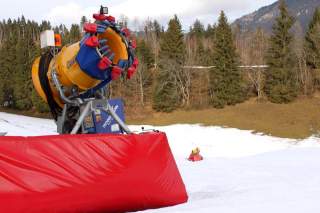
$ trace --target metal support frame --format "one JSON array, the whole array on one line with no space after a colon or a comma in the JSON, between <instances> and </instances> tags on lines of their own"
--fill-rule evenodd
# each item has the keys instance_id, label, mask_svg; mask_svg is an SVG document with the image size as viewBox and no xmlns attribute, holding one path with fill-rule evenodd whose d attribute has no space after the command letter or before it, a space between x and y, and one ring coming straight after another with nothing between
<instances>
[{"instance_id":1,"label":"metal support frame","mask_svg":"<svg viewBox=\"0 0 320 213\"><path fill-rule=\"evenodd\" d=\"M51 76L54 83L59 92L60 98L67 104L75 106L79 106L81 103L82 105L82 103L81 99L72 100L65 96L63 89L58 78L57 74L55 70L54 69L51 73Z\"/></svg>"},{"instance_id":2,"label":"metal support frame","mask_svg":"<svg viewBox=\"0 0 320 213\"><path fill-rule=\"evenodd\" d=\"M66 121L67 117L67 113L69 106L74 106L79 107L80 112L81 107L85 105L84 109L82 111L79 116L79 117L70 134L77 134L82 126L84 120L88 114L93 112L97 107L98 104L103 107L98 108L108 113L119 125L124 132L128 134L132 133L128 127L119 117L115 112L108 102L108 100L104 97L103 93L99 99L84 99L79 98L71 99L65 95L64 90L59 80L59 79L55 69L51 73L52 80L59 93L60 97L65 104L61 116L59 116L57 122L56 121L58 133L62 134L66 132L64 132L64 125ZM54 58L52 59L55 60L55 51L53 54ZM101 92L105 93L104 91Z\"/></svg>"},{"instance_id":3,"label":"metal support frame","mask_svg":"<svg viewBox=\"0 0 320 213\"><path fill-rule=\"evenodd\" d=\"M123 130L124 131L128 134L131 134L132 133L130 129L128 127L119 117L115 112L109 103L107 103L107 107L106 112L109 113L120 126Z\"/></svg>"},{"instance_id":4,"label":"metal support frame","mask_svg":"<svg viewBox=\"0 0 320 213\"><path fill-rule=\"evenodd\" d=\"M77 134L82 125L83 122L86 116L95 111L97 105L101 105L104 107L98 108L108 113L118 124L125 133L129 134L133 133L132 132L129 128L120 118L115 112L112 107L108 102L107 99L101 99L99 100L93 100L86 103L85 107L81 113L75 125L70 134Z\"/></svg>"},{"instance_id":5,"label":"metal support frame","mask_svg":"<svg viewBox=\"0 0 320 213\"><path fill-rule=\"evenodd\" d=\"M77 134L78 131L82 125L83 122L85 118L89 113L91 110L92 103L91 101L87 103L83 111L80 115L80 116L75 125L72 131L71 130L71 134Z\"/></svg>"},{"instance_id":6,"label":"metal support frame","mask_svg":"<svg viewBox=\"0 0 320 213\"><path fill-rule=\"evenodd\" d=\"M63 134L64 132L64 125L66 120L67 112L68 105L66 103L63 108L62 115L60 116L58 116L56 123L57 127L57 130L59 134Z\"/></svg>"}]
</instances>

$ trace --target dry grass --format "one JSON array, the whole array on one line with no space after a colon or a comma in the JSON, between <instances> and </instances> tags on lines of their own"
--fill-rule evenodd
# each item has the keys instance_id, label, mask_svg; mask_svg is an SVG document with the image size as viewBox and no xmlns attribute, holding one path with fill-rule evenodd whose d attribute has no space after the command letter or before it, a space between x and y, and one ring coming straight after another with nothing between
<instances>
[{"instance_id":1,"label":"dry grass","mask_svg":"<svg viewBox=\"0 0 320 213\"><path fill-rule=\"evenodd\" d=\"M197 124L223 126L255 131L279 137L302 139L311 136L311 135L320 133L320 93L311 98L301 98L290 104L279 105L266 102L264 103L259 103L253 99L239 105L226 107L225 109L184 110L179 110L172 113L156 113L152 111L151 107L146 107L142 110L138 107L127 107L127 119L129 124L141 124L160 125L160 126L180 123L189 124ZM4 111L12 113L37 117L48 118L52 117L48 114L42 114L29 111L23 111L3 109L0 108L0 111Z\"/></svg>"},{"instance_id":2,"label":"dry grass","mask_svg":"<svg viewBox=\"0 0 320 213\"><path fill-rule=\"evenodd\" d=\"M134 115L128 118L129 124L137 124L166 125L179 123L212 125L225 126L248 130L252 130L270 135L281 137L302 139L317 133L320 131L320 96L316 96L313 98L301 98L293 103L283 105L268 103L258 103L254 100L250 100L244 103L234 106L227 107L223 109L189 110L191 111L179 110L169 114L165 113L154 113L149 109L145 117L135 117Z\"/></svg>"},{"instance_id":3,"label":"dry grass","mask_svg":"<svg viewBox=\"0 0 320 213\"><path fill-rule=\"evenodd\" d=\"M4 112L14 114L27 116L40 118L51 119L52 117L50 113L49 112L45 113L41 113L31 110L27 111L14 109L4 108L6 107L0 107L0 112Z\"/></svg>"}]
</instances>

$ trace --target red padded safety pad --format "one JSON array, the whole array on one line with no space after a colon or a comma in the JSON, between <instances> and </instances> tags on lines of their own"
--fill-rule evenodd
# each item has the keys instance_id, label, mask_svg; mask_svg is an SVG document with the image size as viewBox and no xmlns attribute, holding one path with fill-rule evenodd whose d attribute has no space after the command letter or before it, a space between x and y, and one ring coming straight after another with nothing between
<instances>
[{"instance_id":1,"label":"red padded safety pad","mask_svg":"<svg viewBox=\"0 0 320 213\"><path fill-rule=\"evenodd\" d=\"M188 198L185 187L168 144L167 138L164 133L147 133L138 135L75 135L28 137L0 137L0 212L123 212L157 208L174 205L186 202Z\"/></svg>"}]
</instances>

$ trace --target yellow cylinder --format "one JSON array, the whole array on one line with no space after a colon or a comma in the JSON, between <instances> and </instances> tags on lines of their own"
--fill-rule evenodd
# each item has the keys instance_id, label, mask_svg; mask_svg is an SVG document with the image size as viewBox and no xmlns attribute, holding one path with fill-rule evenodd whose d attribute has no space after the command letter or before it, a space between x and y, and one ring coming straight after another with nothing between
<instances>
[{"instance_id":1,"label":"yellow cylinder","mask_svg":"<svg viewBox=\"0 0 320 213\"><path fill-rule=\"evenodd\" d=\"M40 57L39 57L37 58L36 58L33 64L32 69L32 76L33 84L39 96L46 102L47 102L45 93L44 92L41 86L39 76L39 69Z\"/></svg>"},{"instance_id":2,"label":"yellow cylinder","mask_svg":"<svg viewBox=\"0 0 320 213\"><path fill-rule=\"evenodd\" d=\"M58 105L62 108L64 104L59 95L58 91L53 83L51 75L52 71L55 70L60 82L64 88L67 96L72 87L77 87L80 92L85 91L94 87L102 81L93 78L84 72L80 67L76 60L76 57L80 49L80 45L78 41L77 43L67 46L63 47L59 53L51 60L48 70L47 75L49 82L53 98ZM118 64L119 60L128 60L128 48L126 43L120 35L111 28L107 28L107 30L103 33L98 35L99 39L107 39L107 44L115 55L113 61L114 64ZM46 101L46 95L42 87L41 82L39 76L40 56L34 62L32 68L32 77L34 86L36 90L42 99Z\"/></svg>"}]
</instances>

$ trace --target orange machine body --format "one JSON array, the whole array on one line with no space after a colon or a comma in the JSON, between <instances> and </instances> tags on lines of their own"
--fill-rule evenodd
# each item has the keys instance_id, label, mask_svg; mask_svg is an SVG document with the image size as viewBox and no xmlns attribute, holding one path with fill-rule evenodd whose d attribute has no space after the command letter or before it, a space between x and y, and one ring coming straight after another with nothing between
<instances>
[{"instance_id":1,"label":"orange machine body","mask_svg":"<svg viewBox=\"0 0 320 213\"><path fill-rule=\"evenodd\" d=\"M65 103L60 99L58 91L52 81L51 73L54 69L58 76L60 82L64 88L67 95L71 88L76 87L80 92L88 90L92 88L102 81L93 78L84 72L80 67L76 60L76 57L79 51L80 47L79 42L76 43L68 46L64 46L58 54L54 57L50 63L49 68L47 73L53 97L60 107ZM99 35L99 39L106 39L108 45L112 51L115 55L112 63L117 64L121 60L128 60L127 44L123 41L122 37L117 34L113 29L109 28L104 33ZM40 57L34 61L32 69L32 77L34 85L36 90L43 100L47 101L46 96L41 86L41 83L39 77L39 69Z\"/></svg>"}]
</instances>

